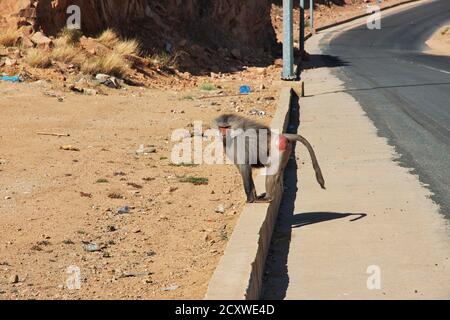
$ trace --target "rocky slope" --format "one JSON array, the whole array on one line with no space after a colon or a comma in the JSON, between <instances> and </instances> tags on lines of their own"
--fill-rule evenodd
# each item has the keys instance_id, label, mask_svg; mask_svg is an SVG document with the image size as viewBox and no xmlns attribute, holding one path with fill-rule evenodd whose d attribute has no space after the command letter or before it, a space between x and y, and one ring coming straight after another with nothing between
<instances>
[{"instance_id":1,"label":"rocky slope","mask_svg":"<svg viewBox=\"0 0 450 320\"><path fill-rule=\"evenodd\" d=\"M205 1L201 0L169 0L162 3L148 0L40 0L0 0L0 9L4 20L17 19L20 25L32 24L35 29L42 29L47 35L54 35L65 26L68 15L66 11L69 5L78 5L81 10L81 21L83 31L88 35L94 35L109 27L115 28L126 36L137 35L150 47L182 44L186 45L189 41L206 42L214 47L225 47L232 48L241 46L256 49L270 49L275 39L274 33L270 18L270 0L251 0L243 2L238 0Z\"/></svg>"}]
</instances>

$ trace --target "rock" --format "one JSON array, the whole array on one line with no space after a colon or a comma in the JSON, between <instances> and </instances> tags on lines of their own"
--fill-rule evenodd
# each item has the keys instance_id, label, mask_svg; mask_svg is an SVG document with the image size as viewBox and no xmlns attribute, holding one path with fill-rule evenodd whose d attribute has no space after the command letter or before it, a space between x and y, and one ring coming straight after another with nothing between
<instances>
[{"instance_id":1,"label":"rock","mask_svg":"<svg viewBox=\"0 0 450 320\"><path fill-rule=\"evenodd\" d=\"M251 109L248 113L251 115L257 115L261 117L265 116L266 114L266 112L261 110L253 109Z\"/></svg>"},{"instance_id":2,"label":"rock","mask_svg":"<svg viewBox=\"0 0 450 320\"><path fill-rule=\"evenodd\" d=\"M94 252L101 251L100 245L99 247L97 244L93 243L89 243L84 246L85 251L90 252Z\"/></svg>"},{"instance_id":3,"label":"rock","mask_svg":"<svg viewBox=\"0 0 450 320\"><path fill-rule=\"evenodd\" d=\"M60 146L61 151L62 150L69 151L80 151L80 149L75 147L71 145L62 145L64 146Z\"/></svg>"},{"instance_id":4,"label":"rock","mask_svg":"<svg viewBox=\"0 0 450 320\"><path fill-rule=\"evenodd\" d=\"M126 214L130 212L130 210L129 206L123 206L125 207L120 207L117 211L118 214Z\"/></svg>"},{"instance_id":5,"label":"rock","mask_svg":"<svg viewBox=\"0 0 450 320\"><path fill-rule=\"evenodd\" d=\"M75 85L71 85L70 87L69 85L69 89L74 92L79 93L83 93L84 91L84 89L76 86Z\"/></svg>"},{"instance_id":6,"label":"rock","mask_svg":"<svg viewBox=\"0 0 450 320\"><path fill-rule=\"evenodd\" d=\"M177 187L172 186L168 188L168 192L170 193L175 191L178 190L178 187Z\"/></svg>"},{"instance_id":7,"label":"rock","mask_svg":"<svg viewBox=\"0 0 450 320\"><path fill-rule=\"evenodd\" d=\"M28 35L24 35L19 39L21 44L24 48L30 48L34 47L34 43L33 42Z\"/></svg>"},{"instance_id":8,"label":"rock","mask_svg":"<svg viewBox=\"0 0 450 320\"><path fill-rule=\"evenodd\" d=\"M94 96L98 94L98 91L94 89L83 89L83 92L84 94Z\"/></svg>"},{"instance_id":9,"label":"rock","mask_svg":"<svg viewBox=\"0 0 450 320\"><path fill-rule=\"evenodd\" d=\"M259 68L256 68L256 72L261 75L265 75L266 73L266 68L261 67L257 67Z\"/></svg>"},{"instance_id":10,"label":"rock","mask_svg":"<svg viewBox=\"0 0 450 320\"><path fill-rule=\"evenodd\" d=\"M97 74L96 77L95 77L98 82L108 87L115 89L120 89L123 85L123 80L116 78L116 77L105 74Z\"/></svg>"},{"instance_id":11,"label":"rock","mask_svg":"<svg viewBox=\"0 0 450 320\"><path fill-rule=\"evenodd\" d=\"M6 200L10 200L11 198L11 196L5 196L4 200L5 199Z\"/></svg>"},{"instance_id":12,"label":"rock","mask_svg":"<svg viewBox=\"0 0 450 320\"><path fill-rule=\"evenodd\" d=\"M54 47L53 46L53 41L42 33L43 32L38 31L31 36L30 39L37 47L46 49Z\"/></svg>"},{"instance_id":13,"label":"rock","mask_svg":"<svg viewBox=\"0 0 450 320\"><path fill-rule=\"evenodd\" d=\"M179 288L179 285L175 284L173 284L169 286L161 289L161 291L173 291Z\"/></svg>"},{"instance_id":14,"label":"rock","mask_svg":"<svg viewBox=\"0 0 450 320\"><path fill-rule=\"evenodd\" d=\"M112 225L109 225L107 228L108 231L111 232L117 231L117 227Z\"/></svg>"},{"instance_id":15,"label":"rock","mask_svg":"<svg viewBox=\"0 0 450 320\"><path fill-rule=\"evenodd\" d=\"M156 252L152 250L150 250L146 252L146 255L149 257L155 256L156 254Z\"/></svg>"},{"instance_id":16,"label":"rock","mask_svg":"<svg viewBox=\"0 0 450 320\"><path fill-rule=\"evenodd\" d=\"M193 38L205 41L213 35L230 35L237 46L243 46L270 49L276 41L275 35L271 21L271 2L267 0L220 0L205 2L194 0L181 1L177 0L153 2L146 0L112 1L100 1L90 0L76 1L48 0L44 1L16 0L2 0L2 17L20 17L19 11L23 10L23 19L34 25L38 29L46 30L49 34L56 34L67 22L68 16L65 12L69 4L77 4L83 14L83 31L87 34L98 34L108 27L121 26L128 28L132 32L136 32L133 21L141 21L146 29L151 27L151 41L164 46L165 42L174 40L170 39L165 40L164 34L179 35L180 39L189 39L190 30L205 30ZM178 26L187 24L192 27L186 30ZM218 36L214 40L218 43L226 41ZM169 21L180 21L175 25ZM214 31L207 26L213 26Z\"/></svg>"},{"instance_id":17,"label":"rock","mask_svg":"<svg viewBox=\"0 0 450 320\"><path fill-rule=\"evenodd\" d=\"M225 206L223 204L219 204L217 208L215 210L216 213L220 213L223 214L225 211Z\"/></svg>"},{"instance_id":18,"label":"rock","mask_svg":"<svg viewBox=\"0 0 450 320\"><path fill-rule=\"evenodd\" d=\"M137 150L136 149L136 154L139 155L147 155L152 153L156 153L156 148L152 146L145 147L142 143L142 146L141 144Z\"/></svg>"},{"instance_id":19,"label":"rock","mask_svg":"<svg viewBox=\"0 0 450 320\"><path fill-rule=\"evenodd\" d=\"M19 276L17 275L12 275L9 279L9 283L14 284L18 283L19 281Z\"/></svg>"},{"instance_id":20,"label":"rock","mask_svg":"<svg viewBox=\"0 0 450 320\"><path fill-rule=\"evenodd\" d=\"M5 65L8 66L12 66L17 65L17 61L16 59L12 59L8 57L5 60Z\"/></svg>"}]
</instances>

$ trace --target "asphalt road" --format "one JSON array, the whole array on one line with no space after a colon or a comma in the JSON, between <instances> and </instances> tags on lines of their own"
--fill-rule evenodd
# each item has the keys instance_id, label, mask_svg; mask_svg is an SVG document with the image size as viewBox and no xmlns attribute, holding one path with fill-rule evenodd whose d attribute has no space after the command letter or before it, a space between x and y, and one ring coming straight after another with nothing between
<instances>
[{"instance_id":1,"label":"asphalt road","mask_svg":"<svg viewBox=\"0 0 450 320\"><path fill-rule=\"evenodd\" d=\"M369 30L365 25L331 36L325 37L321 45L322 49L328 56L321 57L322 62L331 67L336 66L336 75L347 84L345 91L352 95L362 106L379 131L379 135L386 137L400 155L399 161L403 165L413 169L423 183L427 184L434 195L433 200L439 204L443 213L450 218L450 57L430 55L423 52L426 47L425 42L436 29L443 24L450 22L450 0L438 0L431 3L418 6L381 19L381 30Z\"/></svg>"}]
</instances>

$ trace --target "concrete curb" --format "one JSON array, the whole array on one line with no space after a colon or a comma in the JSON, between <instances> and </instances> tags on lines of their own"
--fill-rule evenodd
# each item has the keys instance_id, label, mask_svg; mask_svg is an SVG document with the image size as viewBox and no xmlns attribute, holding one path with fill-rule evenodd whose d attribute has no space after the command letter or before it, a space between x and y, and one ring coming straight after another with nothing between
<instances>
[{"instance_id":1,"label":"concrete curb","mask_svg":"<svg viewBox=\"0 0 450 320\"><path fill-rule=\"evenodd\" d=\"M260 296L265 263L282 196L283 191L280 187L276 192L275 199L269 204L263 203L247 204L241 214L228 243L225 251L209 283L205 299L210 300L257 300ZM271 128L284 133L288 125L291 103L294 91L290 86L282 86L276 113L271 124ZM265 177L258 175L254 181L258 192L265 190Z\"/></svg>"}]
</instances>

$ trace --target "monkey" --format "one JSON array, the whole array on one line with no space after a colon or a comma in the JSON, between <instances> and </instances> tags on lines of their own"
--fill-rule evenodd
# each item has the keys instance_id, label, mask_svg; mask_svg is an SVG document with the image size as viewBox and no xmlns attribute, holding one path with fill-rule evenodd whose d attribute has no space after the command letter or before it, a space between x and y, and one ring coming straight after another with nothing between
<instances>
[{"instance_id":1,"label":"monkey","mask_svg":"<svg viewBox=\"0 0 450 320\"><path fill-rule=\"evenodd\" d=\"M214 120L211 128L218 130L228 157L235 164L239 171L242 178L247 199L247 203L261 202L270 203L273 199L277 184L282 186L282 178L284 170L288 162L293 149L293 143L297 141L301 142L308 150L311 158L317 181L323 190L325 187L325 182L318 162L314 151L309 142L302 136L298 134L277 134L271 131L269 127L258 122L235 114L222 114ZM257 196L252 174L252 168L266 168L266 193L260 196Z\"/></svg>"}]
</instances>

